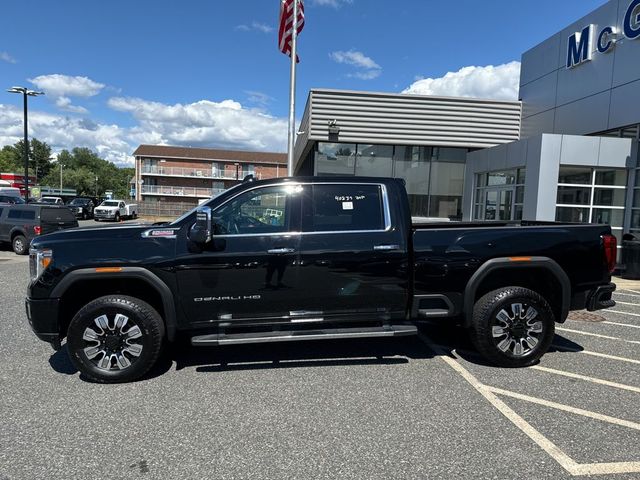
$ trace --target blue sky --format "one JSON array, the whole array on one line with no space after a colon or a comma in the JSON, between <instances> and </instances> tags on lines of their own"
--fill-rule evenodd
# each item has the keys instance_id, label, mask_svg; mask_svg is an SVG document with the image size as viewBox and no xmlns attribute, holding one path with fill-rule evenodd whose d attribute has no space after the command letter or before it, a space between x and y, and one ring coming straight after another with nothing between
<instances>
[{"instance_id":1,"label":"blue sky","mask_svg":"<svg viewBox=\"0 0 640 480\"><path fill-rule=\"evenodd\" d=\"M27 12L4 10L0 44L0 146L13 143L21 136L21 97L3 92L5 86L24 85L45 90L48 95L31 100L30 132L59 150L79 145L91 147L119 165L131 162L130 154L140 142L283 151L286 147L286 119L288 104L288 59L276 49L279 0L209 1L136 0L99 2L73 0L55 1L30 1ZM473 1L427 0L305 0L306 26L299 39L298 118L302 113L308 90L313 87L379 91L481 96L508 98L517 95L512 85L517 84L518 61L523 52L602 4L602 0ZM474 66L483 68L463 71L464 83L442 80L447 73ZM416 83L420 78L435 79Z\"/></svg>"}]
</instances>

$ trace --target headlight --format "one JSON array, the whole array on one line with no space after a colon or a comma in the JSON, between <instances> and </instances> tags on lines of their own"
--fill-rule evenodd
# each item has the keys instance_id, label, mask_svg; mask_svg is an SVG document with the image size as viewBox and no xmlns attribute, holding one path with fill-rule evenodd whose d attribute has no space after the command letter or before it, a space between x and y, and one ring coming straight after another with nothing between
<instances>
[{"instance_id":1,"label":"headlight","mask_svg":"<svg viewBox=\"0 0 640 480\"><path fill-rule=\"evenodd\" d=\"M83 209L82 207L77 207L79 213L82 213Z\"/></svg>"},{"instance_id":2,"label":"headlight","mask_svg":"<svg viewBox=\"0 0 640 480\"><path fill-rule=\"evenodd\" d=\"M53 258L51 249L30 249L30 257L29 261L30 265L30 272L31 282L37 281L42 275L45 270L52 262Z\"/></svg>"}]
</instances>

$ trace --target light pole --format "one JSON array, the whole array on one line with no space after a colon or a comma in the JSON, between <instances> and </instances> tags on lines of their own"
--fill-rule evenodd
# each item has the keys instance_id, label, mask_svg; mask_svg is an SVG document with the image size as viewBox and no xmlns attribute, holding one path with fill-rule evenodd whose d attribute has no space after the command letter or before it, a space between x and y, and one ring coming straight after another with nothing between
<instances>
[{"instance_id":1,"label":"light pole","mask_svg":"<svg viewBox=\"0 0 640 480\"><path fill-rule=\"evenodd\" d=\"M25 87L18 87L14 86L7 90L9 93L19 93L23 95L24 125L24 149L23 153L25 172L24 184L25 192L25 201L28 202L29 190L28 163L28 154L29 150L28 139L28 126L27 122L28 116L28 105L27 96L33 96L44 95L44 92L30 90Z\"/></svg>"},{"instance_id":2,"label":"light pole","mask_svg":"<svg viewBox=\"0 0 640 480\"><path fill-rule=\"evenodd\" d=\"M239 165L241 165L237 162L234 163L234 164L236 168L236 180L239 180Z\"/></svg>"}]
</instances>

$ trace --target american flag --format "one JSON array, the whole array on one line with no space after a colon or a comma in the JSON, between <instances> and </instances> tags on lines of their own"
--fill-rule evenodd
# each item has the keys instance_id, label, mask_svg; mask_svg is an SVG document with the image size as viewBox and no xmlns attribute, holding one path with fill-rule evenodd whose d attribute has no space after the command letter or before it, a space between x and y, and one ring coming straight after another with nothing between
<instances>
[{"instance_id":1,"label":"american flag","mask_svg":"<svg viewBox=\"0 0 640 480\"><path fill-rule=\"evenodd\" d=\"M293 17L294 1L298 1L297 28L297 35L303 30L304 24L304 9L303 0L281 0L280 11L279 36L278 34L279 49L286 55L291 56L293 27ZM298 56L295 61L299 61Z\"/></svg>"}]
</instances>

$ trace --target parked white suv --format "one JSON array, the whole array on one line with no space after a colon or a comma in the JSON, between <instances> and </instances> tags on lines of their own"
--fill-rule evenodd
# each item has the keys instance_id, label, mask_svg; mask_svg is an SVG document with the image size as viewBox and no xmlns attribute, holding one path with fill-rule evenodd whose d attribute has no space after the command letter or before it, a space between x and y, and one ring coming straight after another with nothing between
<instances>
[{"instance_id":1,"label":"parked white suv","mask_svg":"<svg viewBox=\"0 0 640 480\"><path fill-rule=\"evenodd\" d=\"M127 203L123 200L107 200L94 209L94 221L107 220L112 220L117 222L123 219L137 218L138 214L138 208L137 204Z\"/></svg>"}]
</instances>

